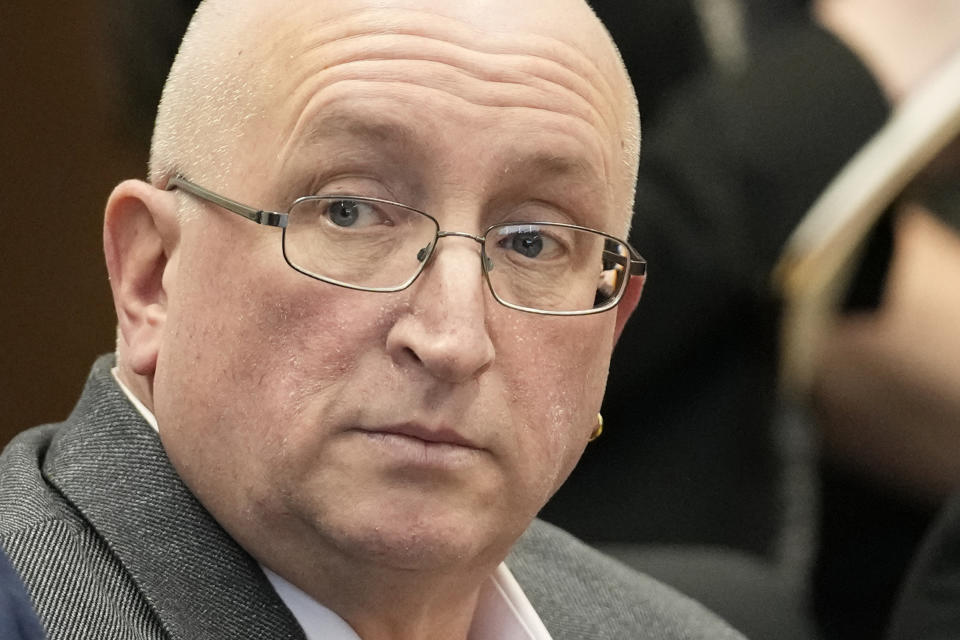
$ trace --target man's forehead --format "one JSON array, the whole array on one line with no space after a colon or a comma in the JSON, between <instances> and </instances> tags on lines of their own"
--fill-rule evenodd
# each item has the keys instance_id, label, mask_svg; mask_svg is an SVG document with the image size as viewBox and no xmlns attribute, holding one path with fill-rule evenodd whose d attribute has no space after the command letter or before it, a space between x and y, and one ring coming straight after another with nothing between
<instances>
[{"instance_id":1,"label":"man's forehead","mask_svg":"<svg viewBox=\"0 0 960 640\"><path fill-rule=\"evenodd\" d=\"M248 5L242 16L224 17L221 38L232 46L239 69L273 85L272 79L262 77L267 72L279 76L297 72L296 66L302 58L353 40L366 38L363 46L350 54L360 58L365 57L363 47L376 48L375 36L403 35L421 39L425 45L442 42L492 54L531 55L560 62L595 84L595 88L621 102L632 89L611 39L588 5L581 0L479 0L468 2L450 2L446 0L345 0L341 2L298 0L291 2L239 0ZM208 0L218 4L224 0Z\"/></svg>"},{"instance_id":2,"label":"man's forehead","mask_svg":"<svg viewBox=\"0 0 960 640\"><path fill-rule=\"evenodd\" d=\"M377 2L352 0L321 11L311 4L279 19L276 28L269 30L276 42L264 50L269 59L252 63L272 70L273 103L268 108L274 118L278 110L293 112L293 121L278 124L285 129L277 133L288 143L304 135L298 118L315 119L308 104L321 89L345 80L421 84L442 93L447 91L473 105L555 110L588 123L618 149L624 124L622 87L615 87L617 74L601 67L618 61L615 49L587 6L575 0L537 0L523 4L527 11L508 10L508 3L498 0L464 3L412 0ZM556 10L543 12L543 7L577 8L590 18L591 28L569 29L570 14L558 19ZM462 82L462 77L475 78L477 82ZM516 30L525 31L525 37L517 37ZM593 30L594 38L581 37ZM375 124L361 121L364 126L371 127ZM369 73L360 69L366 63Z\"/></svg>"},{"instance_id":3,"label":"man's forehead","mask_svg":"<svg viewBox=\"0 0 960 640\"><path fill-rule=\"evenodd\" d=\"M317 116L310 108L327 78L366 64L377 73L395 74L386 81L417 83L422 66L408 74L402 60L436 62L428 81L441 85L449 76L476 77L485 81L459 84L457 90L467 102L478 103L501 91L495 99L515 107L553 110L564 101L556 99L557 90L571 95L575 118L595 128L603 142L605 171L624 174L616 179L620 193L632 191L631 165L635 166L637 133L631 88L611 40L588 6L580 0L553 0L449 2L445 0L346 0L339 2L244 0L228 5L222 0L207 0L198 12L191 38L202 43L199 49L191 47L192 58L206 57L208 70L220 65L222 77L234 78L210 100L218 127L209 129L210 118L199 118L196 124L211 132L210 147L234 149L237 137L221 141L216 131L241 132L246 140L241 151L256 152L278 143L285 148L304 136L298 125ZM395 58L402 61L387 68L381 62ZM208 91L194 85L201 95Z\"/></svg>"}]
</instances>

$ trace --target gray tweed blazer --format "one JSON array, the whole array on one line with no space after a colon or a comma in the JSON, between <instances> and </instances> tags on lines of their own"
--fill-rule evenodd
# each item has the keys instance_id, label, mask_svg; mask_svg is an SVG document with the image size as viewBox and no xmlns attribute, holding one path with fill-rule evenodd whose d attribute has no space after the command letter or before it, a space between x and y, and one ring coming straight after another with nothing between
<instances>
[{"instance_id":1,"label":"gray tweed blazer","mask_svg":"<svg viewBox=\"0 0 960 640\"><path fill-rule=\"evenodd\" d=\"M109 356L97 360L77 407L66 422L27 430L11 441L0 458L0 541L22 577L51 639L303 639L303 632L261 572L256 562L224 532L179 479L156 435L122 393L109 372L114 360ZM550 525L535 521L506 561L556 640L615 638L664 639L732 639L742 637L694 602L604 556Z\"/></svg>"}]
</instances>

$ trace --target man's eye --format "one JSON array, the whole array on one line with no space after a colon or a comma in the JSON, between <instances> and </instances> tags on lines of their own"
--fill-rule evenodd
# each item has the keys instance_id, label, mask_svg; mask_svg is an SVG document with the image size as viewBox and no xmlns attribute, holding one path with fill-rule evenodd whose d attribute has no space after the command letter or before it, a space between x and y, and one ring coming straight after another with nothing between
<instances>
[{"instance_id":1,"label":"man's eye","mask_svg":"<svg viewBox=\"0 0 960 640\"><path fill-rule=\"evenodd\" d=\"M566 251L565 242L556 237L554 233L536 225L508 225L501 228L497 233L498 237L496 243L497 248L516 259L524 259L544 261L552 261L561 257Z\"/></svg>"},{"instance_id":2,"label":"man's eye","mask_svg":"<svg viewBox=\"0 0 960 640\"><path fill-rule=\"evenodd\" d=\"M372 204L354 200L336 200L330 202L327 208L326 215L331 222L338 226L355 228L368 226L379 223L380 219Z\"/></svg>"},{"instance_id":3,"label":"man's eye","mask_svg":"<svg viewBox=\"0 0 960 640\"><path fill-rule=\"evenodd\" d=\"M535 258L540 254L544 246L544 238L539 232L527 232L525 233L519 233L512 235L509 241L512 250L528 258Z\"/></svg>"}]
</instances>

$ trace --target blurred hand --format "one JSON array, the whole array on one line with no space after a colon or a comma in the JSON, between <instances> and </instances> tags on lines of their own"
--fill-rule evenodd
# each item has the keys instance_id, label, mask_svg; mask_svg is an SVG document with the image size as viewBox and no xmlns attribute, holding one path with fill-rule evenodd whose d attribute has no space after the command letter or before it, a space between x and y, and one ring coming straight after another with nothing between
<instances>
[{"instance_id":1,"label":"blurred hand","mask_svg":"<svg viewBox=\"0 0 960 640\"><path fill-rule=\"evenodd\" d=\"M960 281L960 234L919 206L907 206L897 219L895 249L882 305L875 313L842 316L824 337L817 379L815 383L816 407L826 450L863 472L893 487L936 505L960 485L960 465L956 464L960 443L960 357L960 298L956 294Z\"/></svg>"},{"instance_id":2,"label":"blurred hand","mask_svg":"<svg viewBox=\"0 0 960 640\"><path fill-rule=\"evenodd\" d=\"M834 33L859 55L893 102L897 103L923 82L926 77L953 52L960 50L960 0L814 0L813 9L815 18L826 28Z\"/></svg>"}]
</instances>

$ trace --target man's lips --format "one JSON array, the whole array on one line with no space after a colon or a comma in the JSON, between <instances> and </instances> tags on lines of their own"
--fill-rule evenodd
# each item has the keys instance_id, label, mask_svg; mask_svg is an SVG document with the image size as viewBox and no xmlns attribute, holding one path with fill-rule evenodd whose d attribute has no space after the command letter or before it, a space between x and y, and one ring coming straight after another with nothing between
<instances>
[{"instance_id":1,"label":"man's lips","mask_svg":"<svg viewBox=\"0 0 960 640\"><path fill-rule=\"evenodd\" d=\"M462 471L477 464L484 452L483 448L464 436L449 428L431 428L415 423L405 423L371 427L366 425L351 430L363 439L370 448L364 456L367 460L388 464L390 468L427 471L441 471L445 473ZM374 457L368 457L371 452L378 452Z\"/></svg>"},{"instance_id":2,"label":"man's lips","mask_svg":"<svg viewBox=\"0 0 960 640\"><path fill-rule=\"evenodd\" d=\"M432 428L416 423L405 423L372 427L361 427L356 430L373 435L387 436L391 435L409 438L421 441L426 445L446 445L474 449L482 449L478 445L455 430L444 427Z\"/></svg>"}]
</instances>

